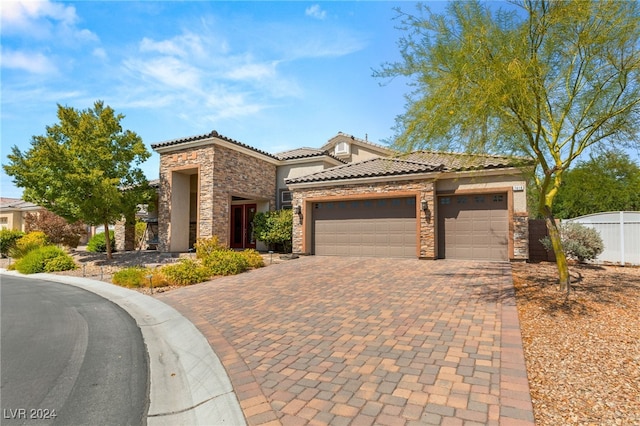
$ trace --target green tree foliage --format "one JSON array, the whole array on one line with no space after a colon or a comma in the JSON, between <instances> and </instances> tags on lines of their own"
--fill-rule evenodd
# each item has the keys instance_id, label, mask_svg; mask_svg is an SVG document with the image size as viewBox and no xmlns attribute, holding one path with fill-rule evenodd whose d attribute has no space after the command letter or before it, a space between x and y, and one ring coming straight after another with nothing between
<instances>
[{"instance_id":1,"label":"green tree foliage","mask_svg":"<svg viewBox=\"0 0 640 426\"><path fill-rule=\"evenodd\" d=\"M640 211L640 166L631 160L625 153L618 151L610 151L597 156L591 157L588 161L578 162L576 166L566 172L554 206L554 213L557 218L566 219L594 213L609 211Z\"/></svg>"},{"instance_id":2,"label":"green tree foliage","mask_svg":"<svg viewBox=\"0 0 640 426\"><path fill-rule=\"evenodd\" d=\"M293 213L291 209L284 209L270 212L258 212L254 218L254 235L257 240L262 241L268 244L283 244L285 252L290 252L292 243Z\"/></svg>"},{"instance_id":3,"label":"green tree foliage","mask_svg":"<svg viewBox=\"0 0 640 426\"><path fill-rule=\"evenodd\" d=\"M136 205L147 201L152 195L142 171L138 166L150 156L140 137L134 132L123 129L120 123L124 116L98 100L91 109L81 110L58 105L58 123L46 127L46 134L32 137L30 150L23 152L15 145L8 157L9 164L2 166L18 187L24 188L23 199L44 207L71 222L81 221L91 225L104 225L105 229L124 215L128 220L134 216ZM111 258L111 245L107 243L107 256Z\"/></svg>"},{"instance_id":4,"label":"green tree foliage","mask_svg":"<svg viewBox=\"0 0 640 426\"><path fill-rule=\"evenodd\" d=\"M637 143L640 117L640 2L586 0L544 1L523 0L514 2L506 9L473 1L451 2L445 15L433 14L425 5L419 5L416 15L398 12L404 34L399 41L401 61L385 64L373 75L387 79L400 76L408 78L414 90L407 97L406 112L397 118L395 144L408 149L423 147L497 153L515 153L531 159L534 165L534 181L538 191L537 209L546 220L557 260L561 289L569 291L569 274L557 227L553 215L553 202L561 188L565 170L590 146Z\"/></svg>"}]
</instances>

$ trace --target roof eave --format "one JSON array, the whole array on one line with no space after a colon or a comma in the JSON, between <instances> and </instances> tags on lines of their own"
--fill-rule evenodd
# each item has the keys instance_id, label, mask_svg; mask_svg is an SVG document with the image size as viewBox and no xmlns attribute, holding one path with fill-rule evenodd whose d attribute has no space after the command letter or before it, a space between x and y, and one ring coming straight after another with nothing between
<instances>
[{"instance_id":1,"label":"roof eave","mask_svg":"<svg viewBox=\"0 0 640 426\"><path fill-rule=\"evenodd\" d=\"M284 183L291 189L300 189L317 187L332 186L354 185L395 181L417 180L424 179L431 179L436 180L443 173L439 171L434 172L412 173L404 174L364 177L360 177L344 179L326 180L307 182L289 183L291 184Z\"/></svg>"},{"instance_id":2,"label":"roof eave","mask_svg":"<svg viewBox=\"0 0 640 426\"><path fill-rule=\"evenodd\" d=\"M281 160L271 156L235 143L227 141L218 137L206 137L206 138L185 142L177 142L173 144L168 143L167 145L161 146L151 146L155 151L161 154L170 153L176 151L210 145L217 145L243 153L253 157L261 159L275 165L279 165Z\"/></svg>"}]
</instances>

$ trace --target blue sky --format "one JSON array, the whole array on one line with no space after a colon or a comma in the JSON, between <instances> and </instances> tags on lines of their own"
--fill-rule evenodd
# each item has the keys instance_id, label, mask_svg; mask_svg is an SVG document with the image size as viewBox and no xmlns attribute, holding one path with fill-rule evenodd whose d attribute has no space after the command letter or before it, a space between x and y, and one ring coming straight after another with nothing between
<instances>
[{"instance_id":1,"label":"blue sky","mask_svg":"<svg viewBox=\"0 0 640 426\"><path fill-rule=\"evenodd\" d=\"M394 7L413 12L413 2L169 2L2 2L1 120L2 164L13 145L27 151L32 136L45 134L46 126L57 123L56 104L86 109L99 99L127 117L120 124L141 136L147 146L157 142L206 133L214 129L223 135L273 153L301 146L319 147L340 130L377 143L392 136L395 117L403 112L406 83L399 80L385 82L372 77L372 69L399 58ZM1 171L2 197L21 197L22 191ZM142 167L149 179L158 177L158 156L156 152ZM444 7L444 3L434 3L431 8Z\"/></svg>"}]
</instances>

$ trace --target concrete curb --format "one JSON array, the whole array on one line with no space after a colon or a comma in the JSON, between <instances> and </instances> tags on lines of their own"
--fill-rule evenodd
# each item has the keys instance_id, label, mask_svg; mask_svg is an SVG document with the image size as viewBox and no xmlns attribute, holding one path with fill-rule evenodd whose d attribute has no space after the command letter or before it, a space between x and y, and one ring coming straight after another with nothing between
<instances>
[{"instance_id":1,"label":"concrete curb","mask_svg":"<svg viewBox=\"0 0 640 426\"><path fill-rule=\"evenodd\" d=\"M150 400L146 423L151 426L174 425L180 424L185 425L246 425L245 419L227 373L205 338L194 325L173 308L158 300L134 291L99 281L84 278L50 274L34 274L29 277L71 285L93 292L120 306L133 317L141 330L148 351L150 367ZM0 269L0 274L23 275L15 272Z\"/></svg>"}]
</instances>

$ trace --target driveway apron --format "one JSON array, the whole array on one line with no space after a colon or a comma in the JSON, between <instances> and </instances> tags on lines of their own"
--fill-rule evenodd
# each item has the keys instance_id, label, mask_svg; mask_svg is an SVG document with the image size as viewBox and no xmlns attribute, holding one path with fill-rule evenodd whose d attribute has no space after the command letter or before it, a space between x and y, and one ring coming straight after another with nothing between
<instances>
[{"instance_id":1,"label":"driveway apron","mask_svg":"<svg viewBox=\"0 0 640 426\"><path fill-rule=\"evenodd\" d=\"M423 424L450 425L533 425L534 421L509 263L325 257L306 257L158 295L158 299L174 307L195 324L207 339L228 373L248 424L386 425Z\"/></svg>"}]
</instances>

